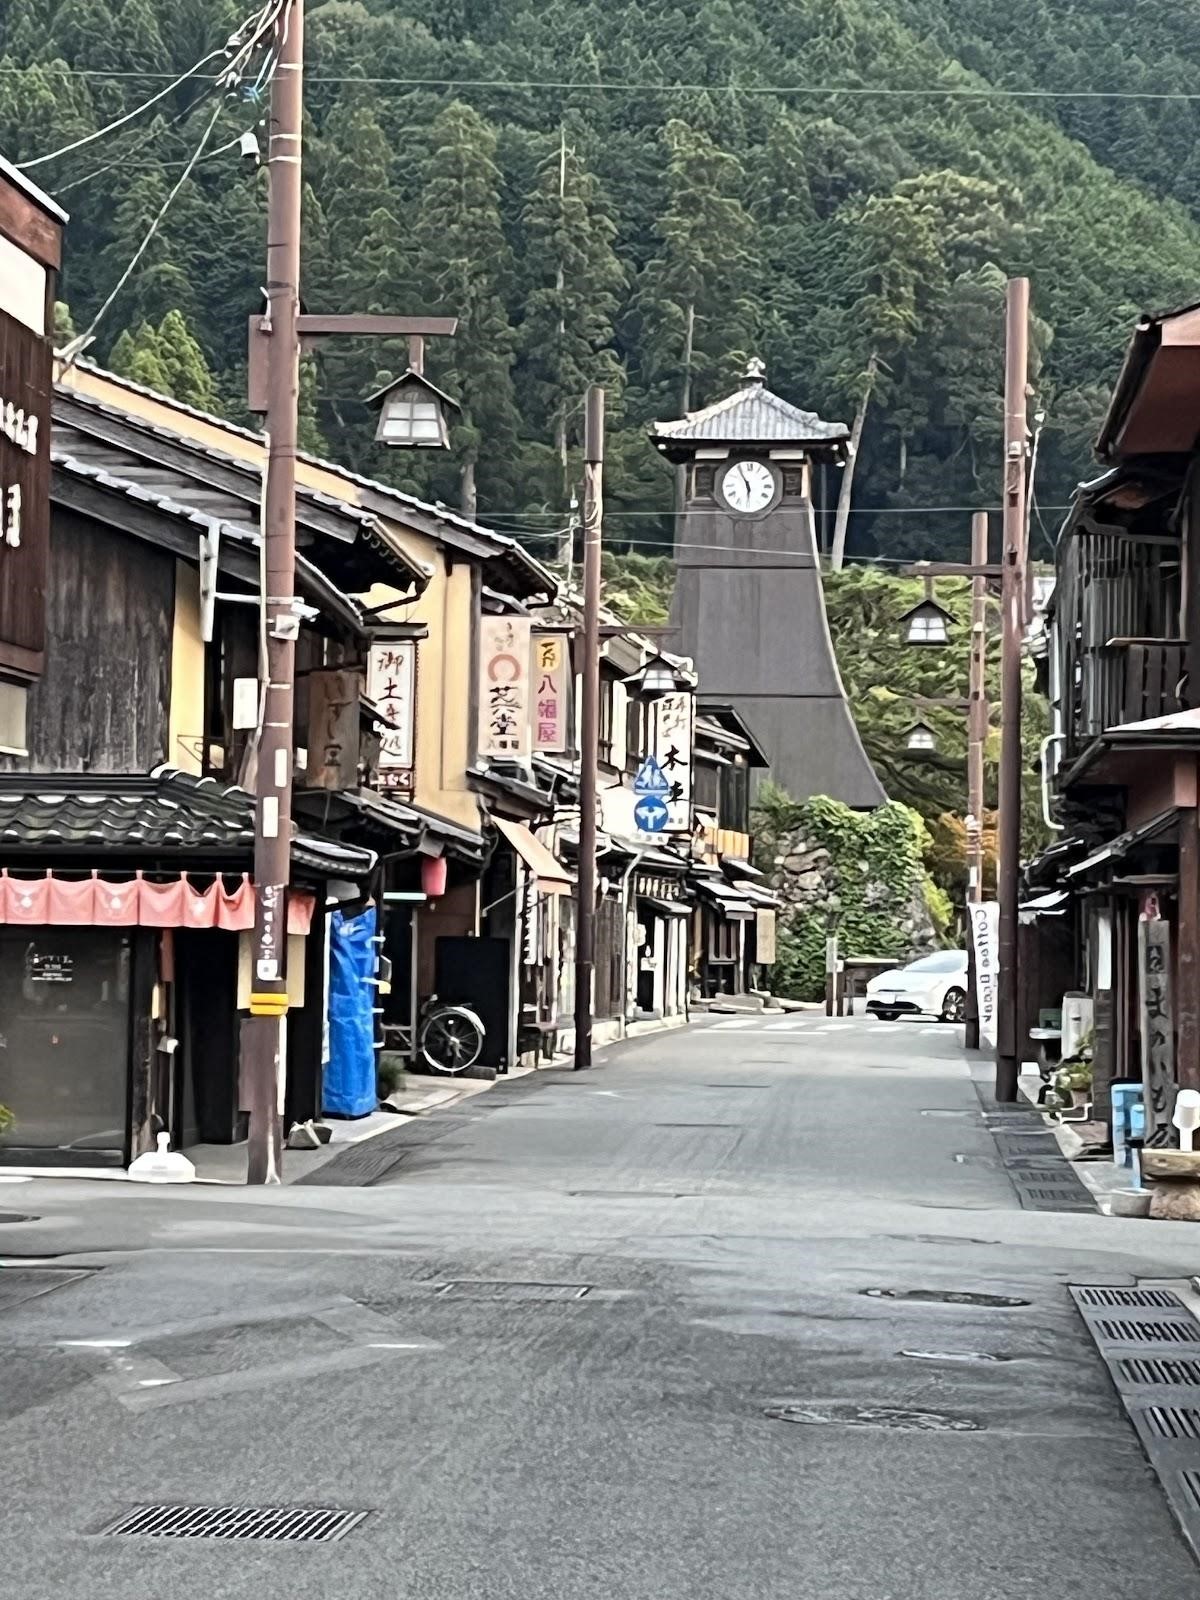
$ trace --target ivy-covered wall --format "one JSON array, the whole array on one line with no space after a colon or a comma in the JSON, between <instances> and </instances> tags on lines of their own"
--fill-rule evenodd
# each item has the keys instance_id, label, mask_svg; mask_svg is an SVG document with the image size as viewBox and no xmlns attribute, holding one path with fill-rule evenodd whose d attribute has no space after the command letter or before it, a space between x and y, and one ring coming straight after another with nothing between
<instances>
[{"instance_id":1,"label":"ivy-covered wall","mask_svg":"<svg viewBox=\"0 0 1200 1600\"><path fill-rule=\"evenodd\" d=\"M778 951L772 986L777 994L815 1001L824 993L825 938L836 931L842 955L883 955L905 960L935 947L951 921L948 897L931 881L924 862L929 836L921 816L907 806L894 802L863 814L825 796L794 803L783 791L768 784L760 796L755 820L757 862L784 903L779 916Z\"/></svg>"}]
</instances>

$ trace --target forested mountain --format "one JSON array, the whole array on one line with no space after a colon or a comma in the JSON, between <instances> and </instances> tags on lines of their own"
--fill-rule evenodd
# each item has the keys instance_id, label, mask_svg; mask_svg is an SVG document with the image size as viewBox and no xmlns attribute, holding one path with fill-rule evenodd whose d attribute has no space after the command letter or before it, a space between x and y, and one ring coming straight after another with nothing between
<instances>
[{"instance_id":1,"label":"forested mountain","mask_svg":"<svg viewBox=\"0 0 1200 1600\"><path fill-rule=\"evenodd\" d=\"M849 548L891 556L963 552L969 519L962 509L997 501L1004 276L1027 271L1033 280L1043 431L1037 489L1047 527L1088 462L1088 443L1135 314L1198 296L1200 279L1200 106L1174 100L1064 98L1067 93L1192 91L1200 38L1182 0L1074 0L791 0L308 0L305 295L310 310L451 311L463 320L458 338L429 348L429 373L464 402L453 458L417 461L376 451L364 396L405 362L399 346L328 347L307 379L308 438L353 464L454 504L477 493L480 515L549 537L563 527L578 471L579 397L588 380L608 382L615 416L607 475L611 533L642 549L663 537L672 485L644 442L644 423L725 393L753 353L766 359L770 385L798 403L849 420L876 357ZM93 355L195 402L241 414L246 316L261 302L264 179L222 147L263 114L245 93L222 113L206 153L98 330ZM0 151L21 162L50 151L132 108L219 43L241 16L233 0L23 0L0 13ZM30 172L73 212L63 293L81 330L117 280L202 135L207 84L192 78L124 130Z\"/></svg>"}]
</instances>

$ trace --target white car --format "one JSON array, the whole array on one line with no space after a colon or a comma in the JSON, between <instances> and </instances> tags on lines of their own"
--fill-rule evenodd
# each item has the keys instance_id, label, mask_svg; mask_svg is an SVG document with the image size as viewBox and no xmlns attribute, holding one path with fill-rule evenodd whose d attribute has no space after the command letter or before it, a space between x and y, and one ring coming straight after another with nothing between
<instances>
[{"instance_id":1,"label":"white car","mask_svg":"<svg viewBox=\"0 0 1200 1600\"><path fill-rule=\"evenodd\" d=\"M888 970L871 979L867 985L867 1011L883 1020L893 1021L903 1015L929 1015L951 1023L961 1022L965 1018L967 977L967 952L943 950L923 956L904 967Z\"/></svg>"}]
</instances>

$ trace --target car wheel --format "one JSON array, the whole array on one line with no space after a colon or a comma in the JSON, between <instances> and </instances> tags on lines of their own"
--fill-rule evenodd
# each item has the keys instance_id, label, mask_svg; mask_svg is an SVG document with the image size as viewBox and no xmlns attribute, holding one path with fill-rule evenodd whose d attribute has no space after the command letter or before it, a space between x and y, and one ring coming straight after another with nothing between
<instances>
[{"instance_id":1,"label":"car wheel","mask_svg":"<svg viewBox=\"0 0 1200 1600\"><path fill-rule=\"evenodd\" d=\"M951 987L944 996L941 1012L941 1020L948 1023L959 1023L965 1020L966 1008L966 991L959 987Z\"/></svg>"},{"instance_id":2,"label":"car wheel","mask_svg":"<svg viewBox=\"0 0 1200 1600\"><path fill-rule=\"evenodd\" d=\"M873 1014L880 1020L889 1022L893 1022L897 1020L899 1014L894 1011L875 1011Z\"/></svg>"}]
</instances>

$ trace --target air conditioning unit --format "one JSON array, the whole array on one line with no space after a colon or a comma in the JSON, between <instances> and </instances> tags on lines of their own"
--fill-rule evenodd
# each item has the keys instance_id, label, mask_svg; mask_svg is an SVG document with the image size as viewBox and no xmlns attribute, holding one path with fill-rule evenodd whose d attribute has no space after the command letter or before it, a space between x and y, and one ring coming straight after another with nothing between
<instances>
[{"instance_id":1,"label":"air conditioning unit","mask_svg":"<svg viewBox=\"0 0 1200 1600\"><path fill-rule=\"evenodd\" d=\"M1062 1057L1067 1060L1075 1056L1082 1041L1093 1029L1093 1001L1090 995L1077 992L1070 992L1063 995L1062 1006L1061 1041Z\"/></svg>"}]
</instances>

